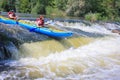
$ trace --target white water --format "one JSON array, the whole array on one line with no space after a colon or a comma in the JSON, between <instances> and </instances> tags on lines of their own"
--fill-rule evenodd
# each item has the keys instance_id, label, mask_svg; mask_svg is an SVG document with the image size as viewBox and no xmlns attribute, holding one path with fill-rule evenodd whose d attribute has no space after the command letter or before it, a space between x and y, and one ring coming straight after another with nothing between
<instances>
[{"instance_id":1,"label":"white water","mask_svg":"<svg viewBox=\"0 0 120 80\"><path fill-rule=\"evenodd\" d=\"M0 73L0 79L3 80L9 78L7 79L15 80L19 79L22 80L26 79L31 80L120 80L120 37L118 34L114 33L112 33L108 30L103 27L99 28L101 26L99 25L95 25L91 27L90 26L86 26L76 25L75 23L77 29L81 29L84 31L92 32L97 33L104 34L108 34L110 35L102 38L99 38L95 40L95 41L81 47L75 48L77 49L71 48L69 49L61 52L57 52L53 54L52 53L45 57L33 58L28 58L30 57L24 58L19 59L21 60L10 62L11 63L6 63L6 65L11 65L9 66L14 67L16 68L8 71L5 71ZM66 26L69 27L71 26Z\"/></svg>"},{"instance_id":2,"label":"white water","mask_svg":"<svg viewBox=\"0 0 120 80\"><path fill-rule=\"evenodd\" d=\"M96 23L91 25L92 26L86 26L85 24L81 23L70 23L66 22L62 23L60 22L56 22L57 25L62 26L74 28L82 30L87 32L96 33L107 34L111 34L112 36L111 30L116 29L120 29L120 26L118 25L109 23L99 24ZM63 26L63 24L64 24L64 25Z\"/></svg>"}]
</instances>

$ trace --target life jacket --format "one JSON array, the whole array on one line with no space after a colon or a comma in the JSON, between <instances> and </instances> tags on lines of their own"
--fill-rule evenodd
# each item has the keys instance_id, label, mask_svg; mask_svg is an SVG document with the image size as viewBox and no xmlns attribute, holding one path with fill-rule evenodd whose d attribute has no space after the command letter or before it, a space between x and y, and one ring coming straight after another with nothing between
<instances>
[{"instance_id":1,"label":"life jacket","mask_svg":"<svg viewBox=\"0 0 120 80\"><path fill-rule=\"evenodd\" d=\"M37 20L36 18L37 25L40 26L44 26L44 20L43 20L39 18Z\"/></svg>"},{"instance_id":2,"label":"life jacket","mask_svg":"<svg viewBox=\"0 0 120 80\"><path fill-rule=\"evenodd\" d=\"M13 20L16 20L16 16L15 13L10 11L10 12L8 12L8 18L13 19ZM13 16L12 18L11 16ZM13 18L13 17L15 17Z\"/></svg>"}]
</instances>

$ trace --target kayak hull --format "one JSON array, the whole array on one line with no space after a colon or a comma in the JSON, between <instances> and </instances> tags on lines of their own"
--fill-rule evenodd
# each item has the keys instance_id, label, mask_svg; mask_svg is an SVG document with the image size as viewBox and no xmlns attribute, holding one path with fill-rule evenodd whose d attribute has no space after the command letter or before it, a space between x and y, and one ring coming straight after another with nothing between
<instances>
[{"instance_id":1,"label":"kayak hull","mask_svg":"<svg viewBox=\"0 0 120 80\"><path fill-rule=\"evenodd\" d=\"M60 31L55 31L48 28L43 28L45 27L41 28L36 27L38 26L34 26L27 24L23 23L13 20L0 18L0 22L7 24L11 24L18 25L31 31L31 32L35 32L46 35L51 37L62 38L69 37L73 35L73 33L72 32Z\"/></svg>"}]
</instances>

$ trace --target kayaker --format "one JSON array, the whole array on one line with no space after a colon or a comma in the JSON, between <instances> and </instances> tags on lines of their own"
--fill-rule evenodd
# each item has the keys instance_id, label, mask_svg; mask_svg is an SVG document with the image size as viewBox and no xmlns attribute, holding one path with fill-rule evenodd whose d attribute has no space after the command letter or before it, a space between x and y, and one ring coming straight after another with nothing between
<instances>
[{"instance_id":1,"label":"kayaker","mask_svg":"<svg viewBox=\"0 0 120 80\"><path fill-rule=\"evenodd\" d=\"M41 14L39 17L39 18L36 19L36 25L39 27L44 27L44 18Z\"/></svg>"},{"instance_id":2,"label":"kayaker","mask_svg":"<svg viewBox=\"0 0 120 80\"><path fill-rule=\"evenodd\" d=\"M11 19L16 20L17 18L16 14L15 14L14 10L12 10L8 12L8 17Z\"/></svg>"}]
</instances>

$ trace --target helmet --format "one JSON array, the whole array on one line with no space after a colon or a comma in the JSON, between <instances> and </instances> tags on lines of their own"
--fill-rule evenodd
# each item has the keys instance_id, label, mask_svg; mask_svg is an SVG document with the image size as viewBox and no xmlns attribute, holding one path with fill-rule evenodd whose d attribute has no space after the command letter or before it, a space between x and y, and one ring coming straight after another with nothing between
<instances>
[{"instance_id":1,"label":"helmet","mask_svg":"<svg viewBox=\"0 0 120 80\"><path fill-rule=\"evenodd\" d=\"M9 10L12 12L14 12L14 10Z\"/></svg>"}]
</instances>

